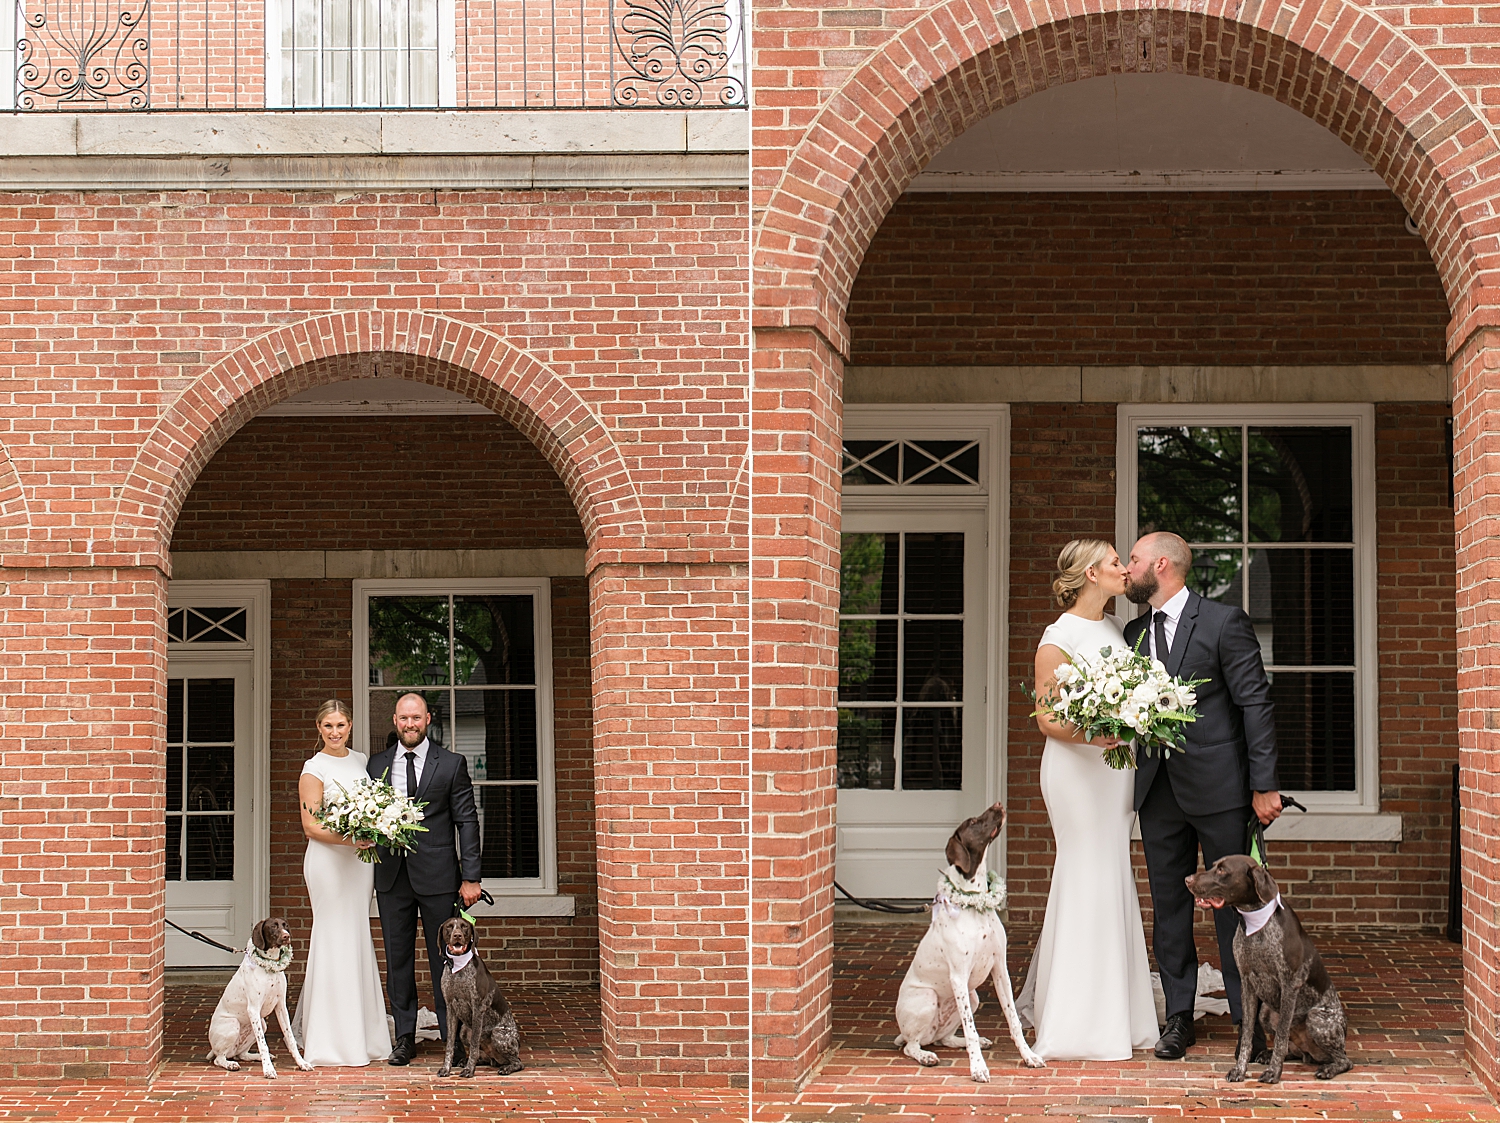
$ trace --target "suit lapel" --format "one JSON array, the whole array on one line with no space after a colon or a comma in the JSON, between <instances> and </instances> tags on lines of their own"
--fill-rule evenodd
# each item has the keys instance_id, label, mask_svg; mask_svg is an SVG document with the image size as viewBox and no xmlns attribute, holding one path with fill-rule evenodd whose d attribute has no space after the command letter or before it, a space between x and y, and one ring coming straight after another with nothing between
<instances>
[{"instance_id":1,"label":"suit lapel","mask_svg":"<svg viewBox=\"0 0 1500 1123\"><path fill-rule=\"evenodd\" d=\"M1178 677L1185 653L1195 627L1202 597L1191 591L1176 629L1166 665L1168 673Z\"/></svg>"},{"instance_id":2,"label":"suit lapel","mask_svg":"<svg viewBox=\"0 0 1500 1123\"><path fill-rule=\"evenodd\" d=\"M415 800L420 801L424 799L442 763L444 751L429 741L428 757L418 783L418 789Z\"/></svg>"}]
</instances>

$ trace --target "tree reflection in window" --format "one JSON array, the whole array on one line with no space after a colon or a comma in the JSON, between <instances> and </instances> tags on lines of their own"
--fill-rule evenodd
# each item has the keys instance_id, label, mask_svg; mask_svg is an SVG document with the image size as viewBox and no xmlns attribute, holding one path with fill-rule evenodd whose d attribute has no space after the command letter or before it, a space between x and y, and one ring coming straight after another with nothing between
<instances>
[{"instance_id":1,"label":"tree reflection in window","mask_svg":"<svg viewBox=\"0 0 1500 1123\"><path fill-rule=\"evenodd\" d=\"M1353 790L1356 782L1356 665L1352 430L1345 426L1183 426L1142 428L1138 432L1138 533L1167 529L1187 538L1195 554L1188 585L1204 597L1244 608L1255 629L1275 700L1281 785L1291 790Z\"/></svg>"},{"instance_id":2,"label":"tree reflection in window","mask_svg":"<svg viewBox=\"0 0 1500 1123\"><path fill-rule=\"evenodd\" d=\"M370 687L398 688L371 691L368 712L374 752L389 738L389 712L401 687L422 692L435 716L428 736L469 758L480 809L483 877L532 879L541 876L539 800L540 766L534 600L529 594L374 597L369 598Z\"/></svg>"}]
</instances>

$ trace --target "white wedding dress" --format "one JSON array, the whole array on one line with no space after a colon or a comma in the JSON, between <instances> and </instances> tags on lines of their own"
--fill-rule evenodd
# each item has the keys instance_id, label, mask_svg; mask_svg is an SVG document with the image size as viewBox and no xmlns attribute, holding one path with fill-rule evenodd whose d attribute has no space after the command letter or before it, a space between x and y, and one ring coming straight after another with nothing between
<instances>
[{"instance_id":1,"label":"white wedding dress","mask_svg":"<svg viewBox=\"0 0 1500 1123\"><path fill-rule=\"evenodd\" d=\"M1097 746L1048 739L1041 759L1040 784L1056 843L1056 855L1043 928L1017 1005L1024 1021L1036 1028L1034 1048L1044 1059L1126 1060L1134 1049L1153 1047L1158 1037L1158 1026L1140 908L1130 857L1130 836L1133 819L1134 772L1110 769ZM1112 615L1096 621L1065 613L1043 633L1039 646L1054 645L1072 657L1077 651L1126 646L1119 622Z\"/></svg>"},{"instance_id":2,"label":"white wedding dress","mask_svg":"<svg viewBox=\"0 0 1500 1123\"><path fill-rule=\"evenodd\" d=\"M383 1060L392 1052L384 996L370 928L369 909L374 880L374 866L360 861L354 847L309 840L304 860L304 874L313 913L313 923L308 945L306 974L292 1025L306 1059L312 1066L364 1066L373 1060ZM321 751L306 762L302 772L320 778L326 792L335 785L352 788L366 777L367 757L352 750L340 758Z\"/></svg>"}]
</instances>

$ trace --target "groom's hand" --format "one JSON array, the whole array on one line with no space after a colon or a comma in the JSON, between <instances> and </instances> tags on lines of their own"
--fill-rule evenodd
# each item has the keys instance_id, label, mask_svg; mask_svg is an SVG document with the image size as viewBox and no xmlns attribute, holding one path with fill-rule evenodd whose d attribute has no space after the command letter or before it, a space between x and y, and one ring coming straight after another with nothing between
<instances>
[{"instance_id":1,"label":"groom's hand","mask_svg":"<svg viewBox=\"0 0 1500 1123\"><path fill-rule=\"evenodd\" d=\"M481 896L481 887L480 882L466 881L461 883L460 892L460 897L465 908L470 908Z\"/></svg>"},{"instance_id":2,"label":"groom's hand","mask_svg":"<svg viewBox=\"0 0 1500 1123\"><path fill-rule=\"evenodd\" d=\"M1278 791L1267 792L1255 792L1252 796L1252 804L1253 812L1263 825L1268 825L1282 814L1282 802Z\"/></svg>"}]
</instances>

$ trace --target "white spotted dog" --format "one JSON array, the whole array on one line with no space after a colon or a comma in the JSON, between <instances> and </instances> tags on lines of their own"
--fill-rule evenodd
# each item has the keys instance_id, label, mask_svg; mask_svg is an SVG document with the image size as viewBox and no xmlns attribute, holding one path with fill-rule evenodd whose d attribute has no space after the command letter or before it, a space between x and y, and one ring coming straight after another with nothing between
<instances>
[{"instance_id":1,"label":"white spotted dog","mask_svg":"<svg viewBox=\"0 0 1500 1123\"><path fill-rule=\"evenodd\" d=\"M282 918L269 918L254 925L242 963L221 997L210 1022L208 1034L211 1050L207 1059L227 1071L238 1071L238 1059L261 1060L262 1075L273 1080L277 1077L265 1036L266 1017L274 1009L283 1035L296 1066L305 1072L313 1067L302 1058L292 1030L286 1004L287 986L285 971L293 956L290 932ZM253 1044L257 1053L248 1052Z\"/></svg>"},{"instance_id":2,"label":"white spotted dog","mask_svg":"<svg viewBox=\"0 0 1500 1123\"><path fill-rule=\"evenodd\" d=\"M1006 963L1006 936L998 911L1005 906L1004 882L985 868L985 854L1005 822L1004 808L998 803L960 824L947 843L946 856L951 865L940 875L931 921L900 988L896 1010L899 1033L894 1044L924 1067L938 1064L938 1057L924 1046L967 1047L972 1079L988 1083L990 1072L980 1051L993 1043L978 1034L973 1015L979 1005L978 986L991 978L1020 1057L1028 1067L1044 1067L1045 1062L1027 1045L1016 1010Z\"/></svg>"}]
</instances>

